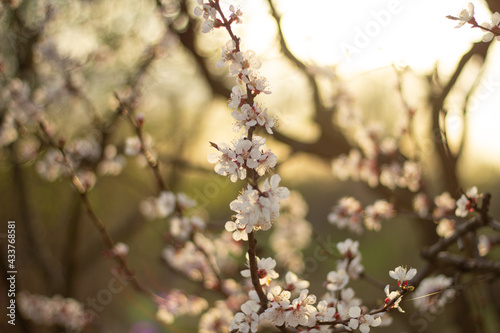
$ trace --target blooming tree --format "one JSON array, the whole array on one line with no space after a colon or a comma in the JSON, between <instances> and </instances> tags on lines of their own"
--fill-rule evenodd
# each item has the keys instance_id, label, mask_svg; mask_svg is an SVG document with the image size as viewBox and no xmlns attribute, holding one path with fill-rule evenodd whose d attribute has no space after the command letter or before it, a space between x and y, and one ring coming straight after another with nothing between
<instances>
[{"instance_id":1,"label":"blooming tree","mask_svg":"<svg viewBox=\"0 0 500 333\"><path fill-rule=\"evenodd\" d=\"M16 62L0 58L2 92L0 140L3 161L12 169L23 232L47 289L36 293L36 284L22 282L16 299L23 331L38 331L31 324L69 331L97 331L103 310L115 294L128 285L155 306L155 321L169 329L177 326L184 316L199 317L195 328L201 332L262 332L270 329L285 332L368 332L390 326L395 318L407 318L408 327L431 321L447 307L461 309L472 304L462 294L473 288L487 286L493 295L500 267L492 251L499 239L500 223L491 216L492 194L480 192L476 185L462 190L456 171L461 148L453 154L442 119L446 117L445 100L465 65L461 62L445 87L429 82L437 97L431 97L432 127L437 136L433 143L443 177L441 190L436 190L427 175L414 126L416 110L407 103L399 80L404 117L393 135L385 136L379 125L369 123L353 112L341 114L340 105L351 111L352 104L339 92L332 107L325 100L319 73L290 52L281 29L281 16L271 0L267 2L275 20L282 53L306 77L311 89L314 115L320 134L316 142L300 142L278 127L280 118L261 100L273 92L256 52L245 49L245 40L236 34L235 26L246 22L242 9L214 0L199 0L191 6L185 1L157 1L155 8L159 21L166 25L163 35L146 47L135 68L120 88L113 89L111 110L102 115L75 75L86 75L73 69L86 64L65 60L44 36L58 8L50 2L41 6L33 19L28 7L14 1L5 2L2 16L23 36L15 41ZM177 169L195 168L162 153L161 140L147 131L148 116L141 108L141 96L147 73L167 51L173 37L193 56L213 94L225 96L228 111L223 127L232 128L236 135L231 142L209 142L212 151L207 158L213 177L224 177L241 188L238 194L226 203L231 212L222 223L213 223L201 203L175 186ZM121 240L106 222L106 206L118 199L107 193L95 199L94 194L108 177L119 177L128 169L152 176L145 179L156 188L135 201L136 215L130 219L162 226L155 236L163 242L158 257L178 280L161 287L137 273L139 264L130 256L140 248ZM282 158L274 151L279 141L295 153L304 152L330 161L333 175L341 181L360 182L378 198L367 202L351 192L331 200L331 211L322 218L334 230L345 230L353 235L330 245L308 220L308 207L301 193L287 187L287 179L278 173ZM76 193L61 262L56 259L47 236L40 237L40 223L33 220L27 189L25 168L33 171L45 182L67 181ZM410 218L427 237L420 250L420 261L391 265L382 258L376 264L386 272L382 278L374 277L363 260L362 241L353 239L376 232L391 233L390 222L402 218ZM80 217L85 216L93 225L106 249L101 256L113 260L112 278L96 297L80 300L74 289L77 246L82 235ZM494 12L490 23L477 24L473 3L456 16L447 16L461 27L467 24L485 32L482 42L475 45L464 58L477 54L485 56L492 41L500 37L500 14ZM86 129L74 134L56 116L63 103L60 97L77 99L93 115ZM223 31L227 40L221 44L221 56L211 64L203 58L195 43L195 28L203 32L202 39L214 39L213 31ZM322 276L306 276L304 252L312 242L325 258L325 272ZM42 82L54 79L51 67L65 66L57 78L64 81L52 91ZM359 281L367 281L375 288L374 299L356 291ZM466 332L479 331L462 312L460 329ZM171 163L173 176L167 178L165 170ZM224 81L213 69L225 70ZM130 135L118 135L118 130L129 131Z\"/></svg>"}]
</instances>

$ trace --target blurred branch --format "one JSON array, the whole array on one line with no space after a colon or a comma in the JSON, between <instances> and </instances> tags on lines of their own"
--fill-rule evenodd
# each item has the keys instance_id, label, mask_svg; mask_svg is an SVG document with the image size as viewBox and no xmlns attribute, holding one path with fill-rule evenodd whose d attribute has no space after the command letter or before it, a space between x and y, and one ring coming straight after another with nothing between
<instances>
[{"instance_id":1,"label":"blurred branch","mask_svg":"<svg viewBox=\"0 0 500 333\"><path fill-rule=\"evenodd\" d=\"M213 95L226 97L231 95L231 90L226 87L223 78L217 76L211 73L204 57L199 54L196 49L196 42L197 34L195 30L196 24L196 20L192 19L188 12L186 0L179 0L180 11L178 16L180 16L187 21L182 28L176 28L175 21L176 17L167 19L168 28L172 31L177 34L181 43L194 59L197 66L201 72L202 77L206 80L208 85L211 90Z\"/></svg>"},{"instance_id":2,"label":"blurred branch","mask_svg":"<svg viewBox=\"0 0 500 333\"><path fill-rule=\"evenodd\" d=\"M474 217L464 223L458 225L454 233L449 237L441 239L436 243L426 249L422 250L422 255L426 260L431 260L437 256L439 252L443 251L458 240L461 237L467 233L467 232L475 230L484 225L483 221L476 217Z\"/></svg>"},{"instance_id":3,"label":"blurred branch","mask_svg":"<svg viewBox=\"0 0 500 333\"><path fill-rule=\"evenodd\" d=\"M15 52L17 59L18 66L16 75L20 78L28 82L32 89L36 84L36 71L34 67L34 48L44 33L46 25L52 18L55 11L55 6L49 2L46 6L43 18L38 22L37 22L35 27L30 27L24 20L22 11L24 6L19 6L11 12L10 30L16 32L15 41Z\"/></svg>"},{"instance_id":4,"label":"blurred branch","mask_svg":"<svg viewBox=\"0 0 500 333\"><path fill-rule=\"evenodd\" d=\"M296 57L289 49L284 36L281 26L281 17L276 10L273 4L273 0L268 0L272 16L276 22L278 33L279 42L281 47L281 51L285 57L293 63L306 77L312 90L313 94L313 101L315 108L316 118L320 118L318 113L325 112L330 113L331 118L331 110L325 110L321 101L321 99L318 86L314 76L308 71L308 67Z\"/></svg>"},{"instance_id":5,"label":"blurred branch","mask_svg":"<svg viewBox=\"0 0 500 333\"><path fill-rule=\"evenodd\" d=\"M62 259L65 282L64 289L65 287L64 296L70 297L73 295L74 291L76 272L78 269L78 251L80 243L80 230L82 218L82 206L77 195L74 195L69 205L68 214L70 216L63 220L68 221L67 226L66 236L64 240L65 242L64 250Z\"/></svg>"},{"instance_id":6,"label":"blurred branch","mask_svg":"<svg viewBox=\"0 0 500 333\"><path fill-rule=\"evenodd\" d=\"M500 263L495 261L490 260L485 258L468 258L445 251L437 254L436 259L440 264L456 266L459 270L467 272L472 271L476 273L485 271L488 272L493 273L498 276L500 276Z\"/></svg>"},{"instance_id":7,"label":"blurred branch","mask_svg":"<svg viewBox=\"0 0 500 333\"><path fill-rule=\"evenodd\" d=\"M341 154L345 154L349 152L351 148L345 137L338 128L334 126L332 118L336 110L335 106L328 108L322 103L318 84L315 77L308 69L308 67L295 56L288 47L281 26L281 17L274 7L272 0L268 0L272 16L276 22L279 41L283 55L301 71L306 78L312 91L312 99L314 111L314 120L320 129L320 135L316 142L310 143L302 142L289 137L277 130L274 136L277 140L289 145L293 152L304 152L311 153L323 158L331 159Z\"/></svg>"},{"instance_id":8,"label":"blurred branch","mask_svg":"<svg viewBox=\"0 0 500 333\"><path fill-rule=\"evenodd\" d=\"M257 273L258 271L258 266L256 252L256 247L257 241L255 237L253 230L252 232L248 233L248 247L249 267L251 274L251 280L255 290L256 291L260 301L260 308L258 312L260 314L264 312L267 308L268 300L260 284L259 277Z\"/></svg>"},{"instance_id":9,"label":"blurred branch","mask_svg":"<svg viewBox=\"0 0 500 333\"><path fill-rule=\"evenodd\" d=\"M459 182L457 178L457 162L460 155L453 156L450 152L446 140L446 133L441 129L440 120L443 114L444 107L444 103L457 81L465 66L474 55L478 55L484 60L489 49L490 43L479 42L474 44L470 50L463 55L450 79L443 88L433 86L433 94L430 98L430 102L432 111L433 132L434 144L435 148L441 168L441 173L443 177L445 189L453 194L459 187ZM458 153L462 153L462 148L460 148Z\"/></svg>"},{"instance_id":10,"label":"blurred branch","mask_svg":"<svg viewBox=\"0 0 500 333\"><path fill-rule=\"evenodd\" d=\"M107 249L111 251L115 248L115 243L108 232L106 226L96 213L91 204L87 194L88 190L84 184L82 184L76 173L62 144L58 144L51 135L47 128L47 125L42 121L39 122L41 131L46 137L51 146L59 150L63 157L64 161L70 172L71 183L80 196L82 202L90 218L100 234L103 242ZM129 267L125 257L120 255L114 255L113 257L119 265L120 268L127 278L129 279L136 290L152 296L152 293L143 287L139 282Z\"/></svg>"}]
</instances>

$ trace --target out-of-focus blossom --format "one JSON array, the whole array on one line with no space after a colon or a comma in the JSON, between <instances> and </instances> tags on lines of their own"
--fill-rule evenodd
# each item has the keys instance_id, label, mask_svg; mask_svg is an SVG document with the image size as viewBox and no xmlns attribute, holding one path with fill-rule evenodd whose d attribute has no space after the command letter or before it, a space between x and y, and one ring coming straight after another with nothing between
<instances>
[{"instance_id":1,"label":"out-of-focus blossom","mask_svg":"<svg viewBox=\"0 0 500 333\"><path fill-rule=\"evenodd\" d=\"M446 303L451 303L455 296L455 290L449 288L453 282L452 278L441 275L425 278L414 292L413 303L418 310L423 312L438 313Z\"/></svg>"}]
</instances>

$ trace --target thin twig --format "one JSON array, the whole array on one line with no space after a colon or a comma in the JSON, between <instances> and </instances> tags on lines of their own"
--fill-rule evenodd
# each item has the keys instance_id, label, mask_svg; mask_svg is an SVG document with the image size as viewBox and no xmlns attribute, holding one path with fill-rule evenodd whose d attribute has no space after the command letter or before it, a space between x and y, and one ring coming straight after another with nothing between
<instances>
[{"instance_id":1,"label":"thin twig","mask_svg":"<svg viewBox=\"0 0 500 333\"><path fill-rule=\"evenodd\" d=\"M63 157L64 161L70 172L71 183L80 196L82 202L88 214L88 215L99 232L102 240L108 250L111 250L116 246L104 223L95 212L88 197L86 187L81 182L77 175L67 154L63 147L56 142L50 134L45 123L40 120L39 125L42 132L46 137L50 145L60 151ZM116 255L113 257L118 263L122 273L124 273L127 279L129 279L136 290L150 295L154 294L142 286L137 279L128 266L126 259L122 256Z\"/></svg>"}]
</instances>

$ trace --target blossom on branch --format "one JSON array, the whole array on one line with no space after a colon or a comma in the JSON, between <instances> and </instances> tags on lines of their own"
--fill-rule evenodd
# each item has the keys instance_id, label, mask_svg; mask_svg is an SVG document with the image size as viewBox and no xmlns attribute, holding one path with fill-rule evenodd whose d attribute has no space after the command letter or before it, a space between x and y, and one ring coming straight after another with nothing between
<instances>
[{"instance_id":1,"label":"blossom on branch","mask_svg":"<svg viewBox=\"0 0 500 333\"><path fill-rule=\"evenodd\" d=\"M347 227L349 230L360 234L363 232L362 221L362 207L359 201L352 197L344 197L339 200L338 205L334 206L331 213L328 216L328 221L332 224L336 225L339 229L343 229Z\"/></svg>"},{"instance_id":2,"label":"blossom on branch","mask_svg":"<svg viewBox=\"0 0 500 333\"><path fill-rule=\"evenodd\" d=\"M492 21L491 23L485 22L481 24L481 27L485 28L492 31L488 31L482 38L483 42L489 42L494 38L499 41L500 41L500 13L496 12L495 12L492 17Z\"/></svg>"},{"instance_id":3,"label":"blossom on branch","mask_svg":"<svg viewBox=\"0 0 500 333\"><path fill-rule=\"evenodd\" d=\"M416 276L417 271L414 267L409 270L406 268L408 267L398 266L395 270L391 270L389 273L390 277L397 280L398 282L398 286L399 286L404 289L408 286L408 281L412 279Z\"/></svg>"},{"instance_id":4,"label":"blossom on branch","mask_svg":"<svg viewBox=\"0 0 500 333\"><path fill-rule=\"evenodd\" d=\"M272 224L279 216L280 201L288 197L290 191L285 187L280 187L279 183L281 179L279 175L275 174L264 182L264 191L259 191L248 185L242 194L239 195L237 199L231 202L230 208L236 212L234 224L226 223L226 229L231 231L240 232L240 228L244 227L247 234L255 230L267 230L271 228Z\"/></svg>"},{"instance_id":5,"label":"blossom on branch","mask_svg":"<svg viewBox=\"0 0 500 333\"><path fill-rule=\"evenodd\" d=\"M326 286L327 290L334 291L342 290L347 284L349 281L349 276L345 270L343 269L339 269L341 270L333 271L329 272L327 276L327 282L328 282Z\"/></svg>"},{"instance_id":6,"label":"blossom on branch","mask_svg":"<svg viewBox=\"0 0 500 333\"><path fill-rule=\"evenodd\" d=\"M254 169L259 175L263 175L268 169L272 168L276 165L277 159L276 155L269 149L265 146L266 139L255 135L251 140L245 138L241 138L234 141L232 148L226 144L212 144L220 153L213 153L208 156L208 162L215 164L215 171L222 176L229 176L231 181L235 183L237 179L245 179L247 175L247 169Z\"/></svg>"},{"instance_id":7,"label":"blossom on branch","mask_svg":"<svg viewBox=\"0 0 500 333\"><path fill-rule=\"evenodd\" d=\"M206 33L210 32L216 25L216 20L219 24L221 21L216 18L217 12L215 8L209 3L204 3L204 0L198 0L199 6L194 8L194 13L196 16L203 17L204 21L201 27L201 32Z\"/></svg>"},{"instance_id":8,"label":"blossom on branch","mask_svg":"<svg viewBox=\"0 0 500 333\"><path fill-rule=\"evenodd\" d=\"M285 282L286 284L285 289L291 292L297 291L301 291L308 288L310 284L310 282L306 280L299 279L297 275L291 272L287 272L285 276Z\"/></svg>"},{"instance_id":9,"label":"blossom on branch","mask_svg":"<svg viewBox=\"0 0 500 333\"><path fill-rule=\"evenodd\" d=\"M269 286L270 281L279 277L279 274L273 269L276 265L276 261L271 258L265 258L261 259L257 258L257 276L258 274L260 284ZM251 272L249 268L240 272L243 277L250 278L251 276ZM246 267L250 267L248 262Z\"/></svg>"},{"instance_id":10,"label":"blossom on branch","mask_svg":"<svg viewBox=\"0 0 500 333\"><path fill-rule=\"evenodd\" d=\"M474 6L472 3L468 3L468 5L467 9L465 9L461 10L458 16L458 17L451 16L447 16L447 18L460 21L456 27L454 28L459 28L466 24L467 23L471 23L471 24L475 23L474 12Z\"/></svg>"},{"instance_id":11,"label":"blossom on branch","mask_svg":"<svg viewBox=\"0 0 500 333\"><path fill-rule=\"evenodd\" d=\"M455 214L459 217L466 217L469 213L473 212L476 207L477 203L477 199L481 197L481 194L479 194L476 186L471 188L457 200L456 204L457 208L456 207Z\"/></svg>"},{"instance_id":12,"label":"blossom on branch","mask_svg":"<svg viewBox=\"0 0 500 333\"><path fill-rule=\"evenodd\" d=\"M305 289L300 292L299 298L293 300L291 305L291 309L286 315L286 322L288 326L295 327L299 325L311 327L316 324L315 314L317 313L317 309L313 305L316 301L316 296L312 294L308 295L309 291Z\"/></svg>"},{"instance_id":13,"label":"blossom on branch","mask_svg":"<svg viewBox=\"0 0 500 333\"><path fill-rule=\"evenodd\" d=\"M381 317L375 317L369 314L361 315L361 307L354 306L349 309L349 316L352 318L349 320L348 327L354 330L358 328L360 332L365 333L370 332L370 327L376 327L380 325L381 321Z\"/></svg>"},{"instance_id":14,"label":"blossom on branch","mask_svg":"<svg viewBox=\"0 0 500 333\"><path fill-rule=\"evenodd\" d=\"M401 308L399 304L402 300L402 296L400 291L390 291L390 287L388 284L384 289L386 296L385 302L388 306L390 303L390 308L395 308L399 310L397 311L404 313L405 311Z\"/></svg>"},{"instance_id":15,"label":"blossom on branch","mask_svg":"<svg viewBox=\"0 0 500 333\"><path fill-rule=\"evenodd\" d=\"M272 128L275 126L275 119L267 114L267 108L263 110L261 108L258 104L254 104L254 106L250 106L249 104L245 104L241 106L240 111L236 110L232 112L232 116L237 122L235 123L234 130L237 131L241 130L243 128L247 131L252 127L258 125L265 128L269 134L273 134Z\"/></svg>"},{"instance_id":16,"label":"blossom on branch","mask_svg":"<svg viewBox=\"0 0 500 333\"><path fill-rule=\"evenodd\" d=\"M259 320L259 316L256 312L259 310L259 306L254 300L250 300L241 305L241 312L236 313L233 319L229 328L231 331L235 330L239 332L245 333L252 332L252 333L257 332L258 328Z\"/></svg>"},{"instance_id":17,"label":"blossom on branch","mask_svg":"<svg viewBox=\"0 0 500 333\"><path fill-rule=\"evenodd\" d=\"M263 314L263 317L270 321L273 325L277 326L281 326L285 323L286 317L287 312L290 307L290 300L291 294L288 290L283 290L278 286L271 288L270 292L267 295L268 300L270 301L269 306Z\"/></svg>"},{"instance_id":18,"label":"blossom on branch","mask_svg":"<svg viewBox=\"0 0 500 333\"><path fill-rule=\"evenodd\" d=\"M366 228L370 230L380 231L381 227L381 221L385 219L389 219L395 215L394 206L390 203L385 200L378 200L372 205L370 205L365 208L365 218L364 220Z\"/></svg>"},{"instance_id":19,"label":"blossom on branch","mask_svg":"<svg viewBox=\"0 0 500 333\"><path fill-rule=\"evenodd\" d=\"M146 199L141 202L139 207L141 212L145 217L149 219L164 218L170 215L174 212L176 201L176 197L174 193L167 191L162 191L158 197L151 197Z\"/></svg>"},{"instance_id":20,"label":"blossom on branch","mask_svg":"<svg viewBox=\"0 0 500 333\"><path fill-rule=\"evenodd\" d=\"M456 206L455 201L451 196L449 192L444 192L440 195L435 197L434 200L435 207L433 213L433 218L435 219L439 219L447 215L451 215Z\"/></svg>"}]
</instances>

